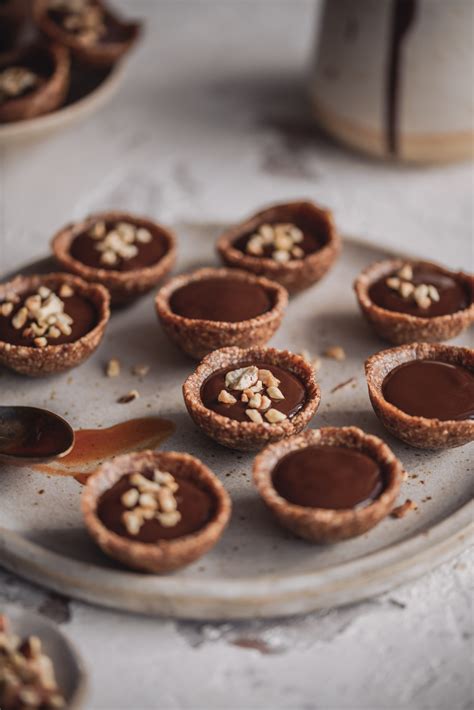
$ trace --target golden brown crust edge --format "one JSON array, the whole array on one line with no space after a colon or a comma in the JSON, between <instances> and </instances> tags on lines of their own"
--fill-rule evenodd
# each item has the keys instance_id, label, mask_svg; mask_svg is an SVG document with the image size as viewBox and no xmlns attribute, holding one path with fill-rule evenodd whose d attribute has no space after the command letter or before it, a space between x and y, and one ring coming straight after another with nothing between
<instances>
[{"instance_id":1,"label":"golden brown crust edge","mask_svg":"<svg viewBox=\"0 0 474 710\"><path fill-rule=\"evenodd\" d=\"M474 369L474 351L470 348L428 343L414 343L378 352L366 360L365 369L369 395L374 411L382 423L393 436L416 448L429 449L442 449L460 446L474 441L474 420L446 421L410 416L387 401L383 395L382 388L384 377L398 365L417 359L434 359Z\"/></svg>"},{"instance_id":2,"label":"golden brown crust edge","mask_svg":"<svg viewBox=\"0 0 474 710\"><path fill-rule=\"evenodd\" d=\"M171 571L189 564L208 552L218 541L228 523L231 513L231 499L217 477L198 459L186 453L145 451L127 454L105 462L88 478L82 495L81 506L86 526L93 539L106 554L131 568L154 573L162 573ZM152 544L135 542L112 532L103 525L96 514L98 502L102 493L132 469L139 472L151 465L156 465L170 473L196 480L212 494L216 502L216 509L213 519L196 533L173 540L165 540Z\"/></svg>"},{"instance_id":3,"label":"golden brown crust edge","mask_svg":"<svg viewBox=\"0 0 474 710\"><path fill-rule=\"evenodd\" d=\"M68 224L57 232L51 240L51 246L55 259L66 271L76 274L87 281L101 284L107 288L111 295L112 306L124 304L146 293L156 286L173 268L176 261L176 238L173 232L167 228L147 218L121 211L105 211L90 215L79 222ZM168 250L159 261L151 266L131 271L118 271L94 268L86 265L71 256L70 251L71 244L75 236L97 220L128 221L140 227L146 228L154 234L160 234L167 242Z\"/></svg>"},{"instance_id":4,"label":"golden brown crust edge","mask_svg":"<svg viewBox=\"0 0 474 710\"><path fill-rule=\"evenodd\" d=\"M448 275L462 282L471 294L474 290L474 276L461 271L455 272L434 263L420 260L400 259L389 259L373 263L363 270L354 282L354 288L361 311L378 335L385 340L398 345L417 341L422 342L437 342L452 339L471 326L474 322L474 301L468 308L451 314L429 318L422 318L381 308L372 301L369 294L370 287L378 279L400 268L405 264L422 264L440 273Z\"/></svg>"},{"instance_id":5,"label":"golden brown crust edge","mask_svg":"<svg viewBox=\"0 0 474 710\"><path fill-rule=\"evenodd\" d=\"M329 270L333 266L341 251L341 239L334 223L333 216L330 211L319 207L310 201L296 201L274 205L258 212L245 221L234 226L224 232L218 239L216 247L219 255L223 262L229 267L238 268L269 278L281 284L292 294L306 289L318 282ZM239 237L255 229L264 221L274 222L279 219L283 221L297 220L299 214L310 215L326 224L328 235L328 242L324 247L300 260L295 260L282 264L272 259L256 257L244 253L233 247L234 241Z\"/></svg>"},{"instance_id":6,"label":"golden brown crust edge","mask_svg":"<svg viewBox=\"0 0 474 710\"><path fill-rule=\"evenodd\" d=\"M69 49L76 59L93 66L112 66L128 52L138 39L141 33L142 27L141 23L132 21L122 21L116 14L111 12L105 2L98 2L119 24L129 32L129 36L126 40L119 42L110 42L89 46L82 43L69 33L63 30L54 22L48 18L47 13L48 0L33 0L33 15L36 23L41 31L45 36Z\"/></svg>"},{"instance_id":7,"label":"golden brown crust edge","mask_svg":"<svg viewBox=\"0 0 474 710\"><path fill-rule=\"evenodd\" d=\"M196 359L200 359L214 350L229 346L243 347L264 345L274 334L280 326L288 301L288 294L282 286L265 278L255 276L244 271L222 268L203 268L189 274L183 274L175 277L159 290L155 300L155 304L158 317L168 337L187 354ZM255 318L243 321L230 323L226 322L192 319L177 315L170 309L170 298L175 291L193 281L204 280L213 277L239 279L258 284L270 294L274 302L272 309Z\"/></svg>"},{"instance_id":8,"label":"golden brown crust edge","mask_svg":"<svg viewBox=\"0 0 474 710\"><path fill-rule=\"evenodd\" d=\"M367 434L357 427L329 427L311 430L269 446L255 458L253 469L253 480L258 492L266 505L275 516L278 522L297 536L314 543L332 543L361 535L371 529L390 513L398 495L403 475L402 465L384 442L375 436ZM299 506L288 502L277 493L272 482L272 471L281 458L291 452L313 445L345 446L363 451L377 461L381 467L386 478L386 485L382 493L375 501L363 508L347 510L336 510Z\"/></svg>"},{"instance_id":9,"label":"golden brown crust edge","mask_svg":"<svg viewBox=\"0 0 474 710\"><path fill-rule=\"evenodd\" d=\"M198 427L208 436L227 448L245 451L258 450L270 443L300 432L304 429L317 411L320 401L320 391L313 368L303 358L288 351L282 351L272 348L256 348L242 349L230 347L215 351L203 359L194 372L188 377L183 386L183 396L189 414ZM293 417L278 424L240 422L220 415L204 406L200 393L203 382L216 370L234 365L238 367L242 362L249 362L273 364L287 369L301 379L306 389L307 399L302 409Z\"/></svg>"},{"instance_id":10,"label":"golden brown crust edge","mask_svg":"<svg viewBox=\"0 0 474 710\"><path fill-rule=\"evenodd\" d=\"M22 97L10 100L0 105L0 123L7 123L30 119L52 112L62 105L69 87L70 67L70 60L68 50L58 44L42 44L36 45L39 50L47 52L51 55L54 66L53 74L48 79L40 88ZM27 52L37 47L27 47L9 55L3 60L3 64L10 64L23 56ZM0 60L0 69L2 63Z\"/></svg>"},{"instance_id":11,"label":"golden brown crust edge","mask_svg":"<svg viewBox=\"0 0 474 710\"><path fill-rule=\"evenodd\" d=\"M96 326L82 337L74 342L57 345L48 345L42 348L14 345L0 340L0 364L21 374L36 377L64 372L79 365L89 357L97 348L101 341L110 317L110 297L108 291L99 284L90 284L75 276L62 273L54 273L45 275L19 276L9 282L0 284L0 300L8 293L21 293L30 289L35 289L42 285L53 287L63 284L68 284L78 293L85 296L92 301L98 312L98 322Z\"/></svg>"}]
</instances>

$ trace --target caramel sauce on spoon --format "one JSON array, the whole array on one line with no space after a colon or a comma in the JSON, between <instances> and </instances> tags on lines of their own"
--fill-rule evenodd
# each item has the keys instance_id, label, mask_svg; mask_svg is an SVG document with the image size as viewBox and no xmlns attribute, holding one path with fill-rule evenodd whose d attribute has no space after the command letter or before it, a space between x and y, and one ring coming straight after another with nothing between
<instances>
[{"instance_id":1,"label":"caramel sauce on spoon","mask_svg":"<svg viewBox=\"0 0 474 710\"><path fill-rule=\"evenodd\" d=\"M71 476L83 485L88 477L104 460L129 452L155 448L175 432L175 426L173 422L159 417L147 417L128 420L107 428L99 429L83 429L75 431L75 443L71 452L61 459L45 464L38 464L34 466L35 470L52 475Z\"/></svg>"}]
</instances>

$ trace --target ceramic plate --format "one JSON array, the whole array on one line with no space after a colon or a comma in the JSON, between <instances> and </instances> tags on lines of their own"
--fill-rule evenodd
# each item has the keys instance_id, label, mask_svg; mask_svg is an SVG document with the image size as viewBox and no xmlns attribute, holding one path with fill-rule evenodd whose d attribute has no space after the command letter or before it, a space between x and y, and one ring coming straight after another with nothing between
<instances>
[{"instance_id":1,"label":"ceramic plate","mask_svg":"<svg viewBox=\"0 0 474 710\"><path fill-rule=\"evenodd\" d=\"M101 554L85 532L79 509L81 487L74 478L47 475L32 470L3 467L0 482L0 564L24 577L68 595L104 605L146 613L193 618L239 618L284 615L353 602L381 592L421 574L464 549L473 533L472 447L436 453L412 449L390 436L375 417L368 398L362 363L367 356L385 347L360 316L351 285L360 268L388 253L347 239L341 260L323 282L292 300L282 327L272 342L273 346L320 354L327 346L342 345L348 356L344 362L323 359L319 375L323 400L311 426L355 425L386 440L410 474L398 501L412 498L419 508L402 519L387 519L363 537L331 546L314 546L296 539L276 525L251 486L252 455L229 451L206 439L192 423L182 402L181 385L195 365L169 342L156 321L152 295L114 314L101 348L86 364L71 373L48 379L28 380L3 371L0 378L1 403L45 406L68 418L75 428L105 427L132 417L156 415L172 420L177 428L161 448L189 452L206 462L227 486L234 503L232 522L221 540L211 553L186 569L167 576L151 576L125 570ZM215 262L214 244L219 228L178 223L180 271ZM123 365L122 376L110 380L103 375L104 364L111 357L119 357ZM130 373L130 366L146 362L152 369L142 383ZM141 397L128 405L117 404L117 398L136 387ZM454 342L469 343L469 335Z\"/></svg>"}]
</instances>

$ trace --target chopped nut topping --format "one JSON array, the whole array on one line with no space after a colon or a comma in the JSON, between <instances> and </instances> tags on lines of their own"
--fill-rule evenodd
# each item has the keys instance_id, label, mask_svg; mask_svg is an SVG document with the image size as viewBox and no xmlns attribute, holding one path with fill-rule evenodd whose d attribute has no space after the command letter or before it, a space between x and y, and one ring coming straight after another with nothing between
<instances>
[{"instance_id":1,"label":"chopped nut topping","mask_svg":"<svg viewBox=\"0 0 474 710\"><path fill-rule=\"evenodd\" d=\"M155 518L165 527L174 527L181 519L181 514L177 509L178 505L175 494L179 487L178 483L172 474L155 469L153 473L154 481L139 473L134 473L129 477L130 488L121 495L121 502L126 509L122 514L122 520L127 530L130 535L138 535L145 521Z\"/></svg>"},{"instance_id":2,"label":"chopped nut topping","mask_svg":"<svg viewBox=\"0 0 474 710\"><path fill-rule=\"evenodd\" d=\"M265 413L265 417L269 423L277 423L281 422L286 419L287 419L286 415L278 410L271 408Z\"/></svg>"},{"instance_id":3,"label":"chopped nut topping","mask_svg":"<svg viewBox=\"0 0 474 710\"><path fill-rule=\"evenodd\" d=\"M138 391L136 390L132 390L118 398L117 402L120 403L124 404L132 402L140 396Z\"/></svg>"},{"instance_id":4,"label":"chopped nut topping","mask_svg":"<svg viewBox=\"0 0 474 710\"><path fill-rule=\"evenodd\" d=\"M106 32L105 15L103 8L93 3L92 0L49 0L48 9L61 13L59 20L63 28L74 35L80 41L85 44L92 44L97 42Z\"/></svg>"},{"instance_id":5,"label":"chopped nut topping","mask_svg":"<svg viewBox=\"0 0 474 710\"><path fill-rule=\"evenodd\" d=\"M23 640L13 634L9 633L7 620L5 616L0 616L0 707L9 710L16 708L28 710L40 707L45 710L51 710L65 707L65 700L57 684L54 667L50 657L43 653L41 640L35 636L30 636Z\"/></svg>"},{"instance_id":6,"label":"chopped nut topping","mask_svg":"<svg viewBox=\"0 0 474 710\"><path fill-rule=\"evenodd\" d=\"M263 419L261 414L255 409L247 409L245 413L251 421L258 424L263 423Z\"/></svg>"},{"instance_id":7,"label":"chopped nut topping","mask_svg":"<svg viewBox=\"0 0 474 710\"><path fill-rule=\"evenodd\" d=\"M145 377L148 373L150 370L150 366L148 365L142 364L144 365L137 365L132 368L132 374L141 377Z\"/></svg>"},{"instance_id":8,"label":"chopped nut topping","mask_svg":"<svg viewBox=\"0 0 474 710\"><path fill-rule=\"evenodd\" d=\"M230 389L243 391L256 384L258 379L258 368L254 366L248 366L250 367L241 368L228 372L225 378L225 386Z\"/></svg>"},{"instance_id":9,"label":"chopped nut topping","mask_svg":"<svg viewBox=\"0 0 474 710\"><path fill-rule=\"evenodd\" d=\"M397 272L397 276L388 277L385 282L388 287L398 292L401 297L405 299L410 299L414 300L419 308L426 309L430 307L432 302L438 302L440 298L439 292L435 286L431 284L420 284L416 286L413 282L413 269L410 264L406 264Z\"/></svg>"},{"instance_id":10,"label":"chopped nut topping","mask_svg":"<svg viewBox=\"0 0 474 710\"><path fill-rule=\"evenodd\" d=\"M222 403L232 405L236 403L237 399L231 394L224 389L222 389L218 397L218 401Z\"/></svg>"},{"instance_id":11,"label":"chopped nut topping","mask_svg":"<svg viewBox=\"0 0 474 710\"><path fill-rule=\"evenodd\" d=\"M137 256L139 250L137 244L141 244L149 243L153 237L151 232L147 229L139 227L127 222L120 222L108 231L105 221L98 221L88 230L88 235L96 241L95 249L101 253L100 261L104 264L110 266L116 265L120 260L127 261Z\"/></svg>"},{"instance_id":12,"label":"chopped nut topping","mask_svg":"<svg viewBox=\"0 0 474 710\"><path fill-rule=\"evenodd\" d=\"M107 377L117 377L121 371L121 367L120 362L117 358L113 358L108 361L106 368L106 373Z\"/></svg>"},{"instance_id":13,"label":"chopped nut topping","mask_svg":"<svg viewBox=\"0 0 474 710\"><path fill-rule=\"evenodd\" d=\"M303 248L296 246L303 241L304 237L303 233L299 228L292 224L279 223L274 225L266 224L262 224L256 233L252 234L247 243L246 250L247 253L254 256L264 256L264 247L272 247L272 253L271 257L276 261L280 263L286 263L292 259L303 259L305 255Z\"/></svg>"},{"instance_id":14,"label":"chopped nut topping","mask_svg":"<svg viewBox=\"0 0 474 710\"><path fill-rule=\"evenodd\" d=\"M22 331L23 337L33 339L33 344L39 347L45 347L48 343L48 338L57 339L63 334L70 335L72 331L71 327L73 320L64 310L64 303L61 298L45 286L41 286L36 293L29 296L25 299L24 303L13 316L11 320L12 327ZM13 313L14 306L11 300L0 306L2 315L7 317Z\"/></svg>"},{"instance_id":15,"label":"chopped nut topping","mask_svg":"<svg viewBox=\"0 0 474 710\"><path fill-rule=\"evenodd\" d=\"M14 306L14 304L10 302L5 302L0 305L0 315L7 317L12 313Z\"/></svg>"},{"instance_id":16,"label":"chopped nut topping","mask_svg":"<svg viewBox=\"0 0 474 710\"><path fill-rule=\"evenodd\" d=\"M19 97L31 89L36 87L40 79L38 75L26 67L18 66L10 66L0 72L0 103L12 99Z\"/></svg>"},{"instance_id":17,"label":"chopped nut topping","mask_svg":"<svg viewBox=\"0 0 474 710\"><path fill-rule=\"evenodd\" d=\"M269 387L275 386L276 388L280 384L280 380L274 376L270 370L264 369L258 370L258 378L260 379L264 386Z\"/></svg>"},{"instance_id":18,"label":"chopped nut topping","mask_svg":"<svg viewBox=\"0 0 474 710\"><path fill-rule=\"evenodd\" d=\"M71 297L74 295L74 291L70 285L68 284L62 284L59 291L59 296L62 298L66 298Z\"/></svg>"},{"instance_id":19,"label":"chopped nut topping","mask_svg":"<svg viewBox=\"0 0 474 710\"><path fill-rule=\"evenodd\" d=\"M278 387L274 386L272 386L267 389L267 393L270 398L274 400L281 400L285 399L285 398L281 391Z\"/></svg>"},{"instance_id":20,"label":"chopped nut topping","mask_svg":"<svg viewBox=\"0 0 474 710\"><path fill-rule=\"evenodd\" d=\"M346 359L346 355L344 349L340 346L331 346L324 351L324 356L328 358L334 359L338 361L342 361Z\"/></svg>"},{"instance_id":21,"label":"chopped nut topping","mask_svg":"<svg viewBox=\"0 0 474 710\"><path fill-rule=\"evenodd\" d=\"M260 409L262 404L262 397L260 393L257 393L252 396L249 401L249 408L254 409Z\"/></svg>"}]
</instances>

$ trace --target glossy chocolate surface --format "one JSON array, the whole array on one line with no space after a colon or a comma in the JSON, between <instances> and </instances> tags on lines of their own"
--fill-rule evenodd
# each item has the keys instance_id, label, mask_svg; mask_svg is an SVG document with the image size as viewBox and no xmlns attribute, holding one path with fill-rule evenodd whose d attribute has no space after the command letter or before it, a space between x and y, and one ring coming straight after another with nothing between
<instances>
[{"instance_id":1,"label":"glossy chocolate surface","mask_svg":"<svg viewBox=\"0 0 474 710\"><path fill-rule=\"evenodd\" d=\"M71 327L72 331L70 335L65 335L61 334L59 338L49 338L48 345L56 345L74 342L92 330L98 324L98 313L93 303L85 297L74 294L73 296L61 298L64 303L64 312L70 316L73 320ZM20 303L16 304L12 312L8 317L0 315L0 340L16 345L29 346L33 344L34 337L27 337L23 336L23 332L32 321L28 320L24 327L16 331L12 324L12 319L21 307L27 297L33 295L37 291L30 291L21 295L22 299Z\"/></svg>"},{"instance_id":2,"label":"glossy chocolate surface","mask_svg":"<svg viewBox=\"0 0 474 710\"><path fill-rule=\"evenodd\" d=\"M443 420L459 420L474 419L474 373L465 367L432 360L416 360L400 365L390 372L385 378L382 385L382 391L386 400L404 412L410 415Z\"/></svg>"},{"instance_id":3,"label":"glossy chocolate surface","mask_svg":"<svg viewBox=\"0 0 474 710\"><path fill-rule=\"evenodd\" d=\"M110 271L131 271L149 267L156 264L168 251L168 244L164 237L155 231L151 232L152 238L150 242L146 243L135 242L138 252L136 256L125 260L119 257L117 263L111 265L105 264L101 261L102 253L97 249L98 241L88 234L89 228L78 234L73 240L70 247L70 253L73 258L88 266L98 269L104 269ZM105 222L107 232L112 231L116 225L116 222L106 221Z\"/></svg>"},{"instance_id":4,"label":"glossy chocolate surface","mask_svg":"<svg viewBox=\"0 0 474 710\"><path fill-rule=\"evenodd\" d=\"M203 384L201 390L201 398L204 405L209 409L223 416L240 421L250 421L245 412L249 405L240 401L241 392L229 390L238 400L236 404L229 405L218 401L218 396L222 389L226 389L225 384L225 377L227 373L238 368L248 366L256 363L239 363L234 366L222 369L212 374ZM306 390L300 379L290 372L277 366L264 363L258 363L259 369L269 369L280 381L279 389L285 396L285 400L272 400L271 407L283 413L289 418L293 417L304 405L306 398Z\"/></svg>"},{"instance_id":5,"label":"glossy chocolate surface","mask_svg":"<svg viewBox=\"0 0 474 710\"><path fill-rule=\"evenodd\" d=\"M274 305L271 297L263 287L257 284L242 280L227 278L212 278L193 281L178 289L171 295L170 302L171 310L178 315L193 319L227 322L240 322L254 318L270 310Z\"/></svg>"},{"instance_id":6,"label":"glossy chocolate surface","mask_svg":"<svg viewBox=\"0 0 474 710\"><path fill-rule=\"evenodd\" d=\"M124 476L102 495L98 504L97 514L102 523L110 530L119 535L138 542L149 543L155 543L160 540L170 540L195 533L205 526L212 518L215 512L215 500L210 493L195 482L175 475L179 487L175 495L177 502L177 508L181 515L181 519L174 527L163 527L157 519L146 520L137 535L131 535L127 530L122 521L122 514L127 510L121 502L121 495L131 487L129 483L130 475ZM154 474L150 472L142 472L145 477L152 479Z\"/></svg>"},{"instance_id":7,"label":"glossy chocolate surface","mask_svg":"<svg viewBox=\"0 0 474 710\"><path fill-rule=\"evenodd\" d=\"M279 223L290 223L299 228L303 233L303 240L296 245L303 250L305 256L321 249L328 241L327 227L323 222L319 225L309 220L300 219L295 221L285 218L280 220L274 221L265 221L261 224L269 224L272 226ZM247 254L246 249L248 243L252 236L256 233L258 228L237 238L233 243L233 247ZM263 255L255 258L272 258L272 255L275 250L275 246L271 245L266 245L263 249Z\"/></svg>"},{"instance_id":8,"label":"glossy chocolate surface","mask_svg":"<svg viewBox=\"0 0 474 710\"><path fill-rule=\"evenodd\" d=\"M377 462L358 450L336 446L310 446L303 449L291 452L279 461L272 473L273 484L278 494L293 504L308 507L331 509L352 509L366 506L379 496L384 486L383 475Z\"/></svg>"},{"instance_id":9,"label":"glossy chocolate surface","mask_svg":"<svg viewBox=\"0 0 474 710\"><path fill-rule=\"evenodd\" d=\"M412 298L404 298L395 290L389 287L385 281L392 276L397 276L397 271L386 275L373 283L369 290L369 296L376 305L388 310L426 318L454 313L467 307L472 303L472 298L462 283L447 275L431 270L427 267L414 265L412 283L416 286L421 284L434 285L440 296L440 301L432 301L428 308L420 308Z\"/></svg>"}]
</instances>

